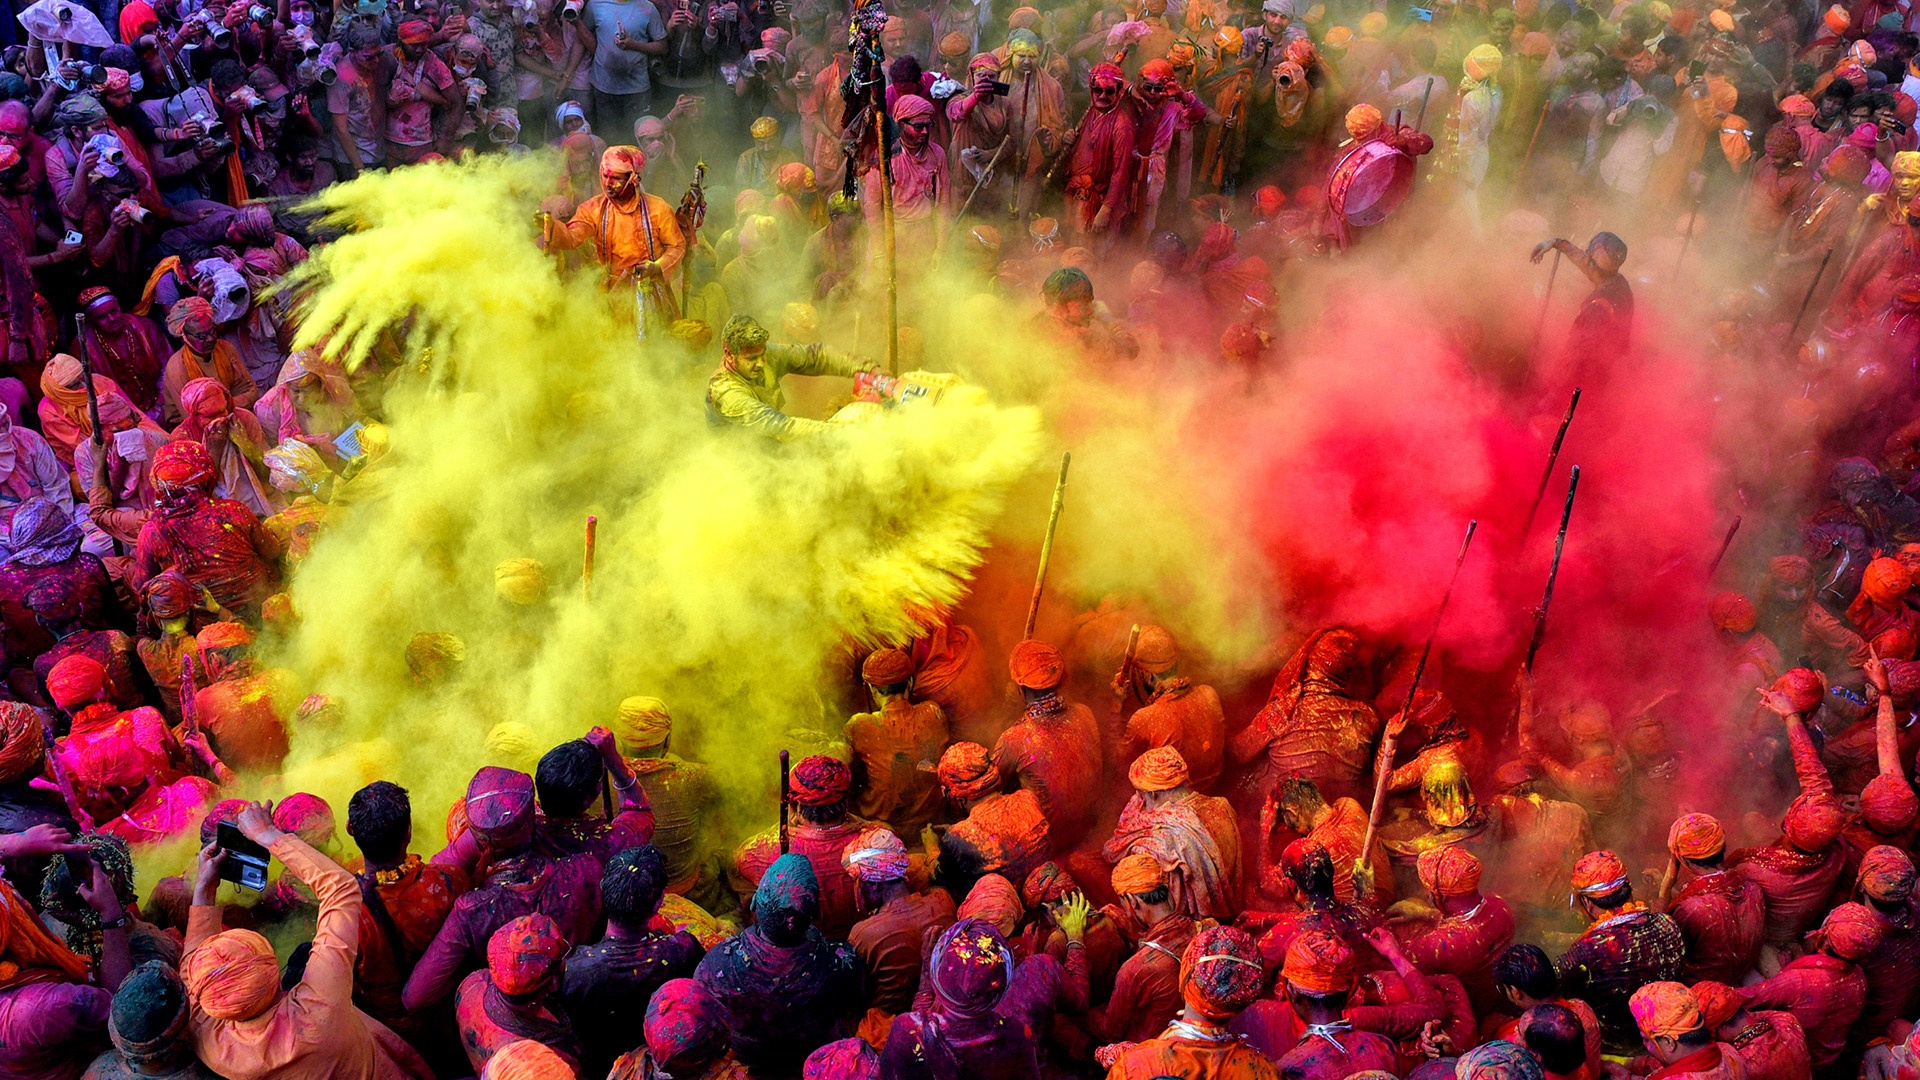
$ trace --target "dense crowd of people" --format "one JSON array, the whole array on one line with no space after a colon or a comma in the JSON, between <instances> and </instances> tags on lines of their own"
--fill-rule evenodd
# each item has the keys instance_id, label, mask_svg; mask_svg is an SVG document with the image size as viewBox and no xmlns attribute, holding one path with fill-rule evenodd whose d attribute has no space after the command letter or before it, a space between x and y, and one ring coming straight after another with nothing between
<instances>
[{"instance_id":1,"label":"dense crowd of people","mask_svg":"<svg viewBox=\"0 0 1920 1080\"><path fill-rule=\"evenodd\" d=\"M0 390L0 1078L863 1080L1057 1077L1332 1080L1890 1080L1920 1071L1920 804L1909 773L1920 747L1920 422L1913 420L1920 303L1920 15L1898 0L1814 6L1777 0L1451 0L1405 9L1339 0L1065 0L1048 8L921 0L845 9L824 0L275 0L41 0L19 11L0 76L0 286L8 344ZM1762 494L1781 548L1756 587L1716 594L1705 612L1724 654L1699 658L1700 680L1731 689L1721 716L1538 700L1528 665L1514 685L1512 723L1416 671L1417 645L1337 624L1285 640L1260 700L1146 613L1091 609L1057 645L1028 636L999 659L957 618L820 675L824 699L864 701L822 752L799 755L762 819L727 821L712 770L678 751L669 703L637 695L550 748L503 722L454 806L414 806L402 775L366 783L344 805L272 787L295 739L344 705L265 662L302 561L390 468L383 396L412 370L392 347L349 369L323 347L297 349L303 260L329 240L305 200L364 174L546 152L558 177L528 228L564 273L591 276L636 335L718 358L704 401L715 439L822 438L884 401L941 392L912 324L889 330L881 299L896 289L908 324L940 276L1027 306L1036 337L1088 366L1177 353L1250 374L1282 360L1282 293L1422 219L1524 234L1587 282L1556 379L1601 390L1635 338L1628 242L1663 245L1733 283L1704 336L1832 418L1795 448L1811 489ZM453 634L420 632L403 658L421 688L448 680L465 653ZM523 557L493 573L503 612L548 604L547 568ZM785 397L788 374L853 379L853 404L817 419ZM1720 790L1692 790L1687 761L1724 760ZM709 186L732 215L706 222Z\"/></svg>"}]
</instances>

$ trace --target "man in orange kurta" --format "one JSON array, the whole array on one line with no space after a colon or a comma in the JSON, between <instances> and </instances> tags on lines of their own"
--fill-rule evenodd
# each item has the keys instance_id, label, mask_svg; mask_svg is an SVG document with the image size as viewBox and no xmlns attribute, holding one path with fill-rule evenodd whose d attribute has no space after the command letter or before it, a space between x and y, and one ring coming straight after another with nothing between
<instances>
[{"instance_id":1,"label":"man in orange kurta","mask_svg":"<svg viewBox=\"0 0 1920 1080\"><path fill-rule=\"evenodd\" d=\"M1129 762L1148 750L1163 746L1173 746L1187 763L1194 790L1211 794L1218 780L1225 748L1225 719L1219 696L1212 686L1197 685L1179 674L1177 644L1168 632L1157 626L1142 627L1130 670L1119 678L1130 680L1121 690L1135 692L1145 703L1126 721L1122 761Z\"/></svg>"},{"instance_id":2,"label":"man in orange kurta","mask_svg":"<svg viewBox=\"0 0 1920 1080\"><path fill-rule=\"evenodd\" d=\"M862 675L876 704L876 712L855 714L845 725L845 737L851 752L854 789L853 812L862 819L886 822L902 839L916 837L941 810L941 794L937 778L920 764L937 762L948 741L948 724L941 706L929 701L912 702L913 661L906 651L890 648L874 651L863 663Z\"/></svg>"},{"instance_id":3,"label":"man in orange kurta","mask_svg":"<svg viewBox=\"0 0 1920 1080\"><path fill-rule=\"evenodd\" d=\"M603 192L580 203L569 220L548 230L547 244L556 250L569 250L591 242L600 260L609 286L628 284L639 278L667 282L689 248L672 206L664 199L641 190L640 176L646 157L634 146L611 146L602 155L601 168Z\"/></svg>"}]
</instances>

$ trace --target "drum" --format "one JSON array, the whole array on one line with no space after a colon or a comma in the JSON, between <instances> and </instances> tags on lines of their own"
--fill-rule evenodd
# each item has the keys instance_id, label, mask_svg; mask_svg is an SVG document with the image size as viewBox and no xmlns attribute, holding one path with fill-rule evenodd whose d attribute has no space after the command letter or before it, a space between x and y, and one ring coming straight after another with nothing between
<instances>
[{"instance_id":1,"label":"drum","mask_svg":"<svg viewBox=\"0 0 1920 1080\"><path fill-rule=\"evenodd\" d=\"M1330 207L1349 224L1357 227L1374 225L1385 219L1408 195L1413 185L1416 169L1415 158L1387 142L1376 139L1356 145L1337 164L1329 180L1328 194Z\"/></svg>"}]
</instances>

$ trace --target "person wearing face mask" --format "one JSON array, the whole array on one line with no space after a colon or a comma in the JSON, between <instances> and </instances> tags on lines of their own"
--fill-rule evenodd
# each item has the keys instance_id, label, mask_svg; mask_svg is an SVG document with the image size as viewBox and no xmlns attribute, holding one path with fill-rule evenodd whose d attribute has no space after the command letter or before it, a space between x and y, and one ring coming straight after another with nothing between
<instances>
[{"instance_id":1,"label":"person wearing face mask","mask_svg":"<svg viewBox=\"0 0 1920 1080\"><path fill-rule=\"evenodd\" d=\"M565 196L550 196L543 204L543 225L546 247L564 252L591 243L602 265L607 287L618 294L644 281L650 291L670 302L672 274L689 249L671 204L643 190L639 179L647 158L633 146L609 146L601 158L602 193L580 203L569 220L561 222L556 216L564 210Z\"/></svg>"},{"instance_id":2,"label":"person wearing face mask","mask_svg":"<svg viewBox=\"0 0 1920 1080\"><path fill-rule=\"evenodd\" d=\"M1089 74L1091 102L1078 127L1063 140L1069 146L1066 179L1068 217L1077 243L1103 250L1110 247L1132 204L1133 184L1132 155L1135 142L1136 120L1131 106L1124 99L1126 84L1119 68L1109 62L1096 65Z\"/></svg>"}]
</instances>

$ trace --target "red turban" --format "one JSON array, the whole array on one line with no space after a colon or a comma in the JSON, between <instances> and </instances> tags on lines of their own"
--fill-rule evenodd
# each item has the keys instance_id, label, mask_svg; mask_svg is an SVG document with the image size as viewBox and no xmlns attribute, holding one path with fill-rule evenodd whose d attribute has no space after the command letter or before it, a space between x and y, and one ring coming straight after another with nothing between
<instances>
[{"instance_id":1,"label":"red turban","mask_svg":"<svg viewBox=\"0 0 1920 1080\"><path fill-rule=\"evenodd\" d=\"M868 656L862 666L862 676L864 681L873 686L882 687L893 686L907 681L914 673L911 656L901 649L889 648L875 651Z\"/></svg>"},{"instance_id":2,"label":"red turban","mask_svg":"<svg viewBox=\"0 0 1920 1080\"><path fill-rule=\"evenodd\" d=\"M1868 155L1857 147L1850 145L1841 145L1828 155L1824 168L1826 176L1833 181L1848 184L1859 184L1866 176L1871 163Z\"/></svg>"},{"instance_id":3,"label":"red turban","mask_svg":"<svg viewBox=\"0 0 1920 1080\"><path fill-rule=\"evenodd\" d=\"M74 654L65 657L55 664L46 677L48 690L56 705L67 710L94 703L102 697L108 677L106 669L98 662L82 655Z\"/></svg>"},{"instance_id":4,"label":"red turban","mask_svg":"<svg viewBox=\"0 0 1920 1080\"><path fill-rule=\"evenodd\" d=\"M1089 73L1089 85L1094 86L1104 81L1125 85L1125 78L1122 69L1110 62L1104 62L1094 66Z\"/></svg>"},{"instance_id":5,"label":"red turban","mask_svg":"<svg viewBox=\"0 0 1920 1080\"><path fill-rule=\"evenodd\" d=\"M298 792L286 797L273 808L272 819L275 827L298 836L302 841L317 849L326 845L335 835L335 816L329 804L318 796L303 792Z\"/></svg>"},{"instance_id":6,"label":"red turban","mask_svg":"<svg viewBox=\"0 0 1920 1080\"><path fill-rule=\"evenodd\" d=\"M195 639L196 646L202 650L215 650L248 647L254 640L253 632L243 623L223 621L210 624L200 630Z\"/></svg>"},{"instance_id":7,"label":"red turban","mask_svg":"<svg viewBox=\"0 0 1920 1080\"><path fill-rule=\"evenodd\" d=\"M937 775L940 782L955 799L970 800L989 793L1000 785L1001 779L991 760L987 749L978 743L958 742L948 747L941 755L937 768Z\"/></svg>"},{"instance_id":8,"label":"red turban","mask_svg":"<svg viewBox=\"0 0 1920 1080\"><path fill-rule=\"evenodd\" d=\"M1780 101L1780 108L1783 114L1794 117L1803 118L1811 118L1818 112L1811 99L1802 94L1792 94Z\"/></svg>"},{"instance_id":9,"label":"red turban","mask_svg":"<svg viewBox=\"0 0 1920 1080\"><path fill-rule=\"evenodd\" d=\"M1339 937L1320 929L1307 929L1297 934L1287 946L1282 971L1285 981L1302 991L1314 994L1326 994L1347 991L1352 985L1354 974L1354 957L1352 951Z\"/></svg>"},{"instance_id":10,"label":"red turban","mask_svg":"<svg viewBox=\"0 0 1920 1080\"><path fill-rule=\"evenodd\" d=\"M791 777L793 798L796 804L803 806L826 806L844 801L851 784L851 774L847 765L836 758L826 755L815 755L802 760L792 771Z\"/></svg>"},{"instance_id":11,"label":"red turban","mask_svg":"<svg viewBox=\"0 0 1920 1080\"><path fill-rule=\"evenodd\" d=\"M567 953L569 947L563 931L552 918L537 912L516 918L496 930L489 938L486 951L489 979L502 993L513 995L529 994L545 988L558 969L559 962Z\"/></svg>"},{"instance_id":12,"label":"red turban","mask_svg":"<svg viewBox=\"0 0 1920 1080\"><path fill-rule=\"evenodd\" d=\"M217 324L211 302L196 295L185 297L177 301L167 309L165 322L168 332L176 337L181 337L189 330L199 333L210 332Z\"/></svg>"},{"instance_id":13,"label":"red turban","mask_svg":"<svg viewBox=\"0 0 1920 1080\"><path fill-rule=\"evenodd\" d=\"M1572 872L1572 889L1581 896L1607 896L1618 891L1629 883L1629 875L1626 867L1619 857L1611 851L1601 850L1584 854L1576 863Z\"/></svg>"},{"instance_id":14,"label":"red turban","mask_svg":"<svg viewBox=\"0 0 1920 1080\"><path fill-rule=\"evenodd\" d=\"M1807 715L1818 709L1823 699L1826 688L1820 674L1805 668L1794 668L1780 675L1773 684L1772 689L1786 694L1795 712Z\"/></svg>"},{"instance_id":15,"label":"red turban","mask_svg":"<svg viewBox=\"0 0 1920 1080\"><path fill-rule=\"evenodd\" d=\"M1789 157L1798 155L1803 147L1799 133L1786 123L1777 123L1768 129L1764 142L1766 151L1769 156Z\"/></svg>"},{"instance_id":16,"label":"red turban","mask_svg":"<svg viewBox=\"0 0 1920 1080\"><path fill-rule=\"evenodd\" d=\"M1139 76L1143 81L1150 82L1172 81L1176 78L1175 70L1170 62L1164 59L1148 60L1140 69Z\"/></svg>"},{"instance_id":17,"label":"red turban","mask_svg":"<svg viewBox=\"0 0 1920 1080\"><path fill-rule=\"evenodd\" d=\"M1861 861L1858 882L1863 893L1874 900L1890 903L1902 903L1912 895L1916 880L1916 869L1908 853L1889 845L1879 845L1866 852Z\"/></svg>"},{"instance_id":18,"label":"red turban","mask_svg":"<svg viewBox=\"0 0 1920 1080\"><path fill-rule=\"evenodd\" d=\"M602 153L600 166L602 173L640 173L644 168L646 159L644 153L636 147L627 145L608 146Z\"/></svg>"},{"instance_id":19,"label":"red turban","mask_svg":"<svg viewBox=\"0 0 1920 1080\"><path fill-rule=\"evenodd\" d=\"M1920 813L1920 800L1904 777L1896 774L1882 774L1870 779L1862 791L1860 805L1863 819L1871 829L1883 835L1889 835L1902 831L1912 824Z\"/></svg>"},{"instance_id":20,"label":"red turban","mask_svg":"<svg viewBox=\"0 0 1920 1080\"><path fill-rule=\"evenodd\" d=\"M255 1018L272 1006L279 992L280 973L273 949L265 937L248 929L225 930L202 943L184 958L180 971L192 1004L214 1019L240 1021Z\"/></svg>"},{"instance_id":21,"label":"red turban","mask_svg":"<svg viewBox=\"0 0 1920 1080\"><path fill-rule=\"evenodd\" d=\"M1723 826L1712 816L1701 813L1691 813L1678 818L1670 828L1667 843L1669 852L1678 858L1694 860L1708 859L1725 851L1725 836Z\"/></svg>"},{"instance_id":22,"label":"red turban","mask_svg":"<svg viewBox=\"0 0 1920 1080\"><path fill-rule=\"evenodd\" d=\"M534 779L525 773L496 766L487 766L478 770L468 787L465 800L465 812L469 826L483 836L490 838L509 838L530 820L534 811Z\"/></svg>"},{"instance_id":23,"label":"red turban","mask_svg":"<svg viewBox=\"0 0 1920 1080\"><path fill-rule=\"evenodd\" d=\"M1710 1031L1716 1030L1730 1021L1745 1005L1737 990L1727 984L1713 981L1701 981L1692 985L1691 989L1699 1006L1703 1026Z\"/></svg>"},{"instance_id":24,"label":"red turban","mask_svg":"<svg viewBox=\"0 0 1920 1080\"><path fill-rule=\"evenodd\" d=\"M1178 750L1169 745L1151 749L1140 755L1129 768L1128 777L1130 784L1139 792L1158 792L1170 790L1187 784L1190 778L1187 764Z\"/></svg>"},{"instance_id":25,"label":"red turban","mask_svg":"<svg viewBox=\"0 0 1920 1080\"><path fill-rule=\"evenodd\" d=\"M1028 639L1016 645L1010 655L1009 665L1011 677L1016 684L1024 688L1040 690L1056 688L1062 681L1065 673L1064 661L1058 650L1044 642Z\"/></svg>"},{"instance_id":26,"label":"red turban","mask_svg":"<svg viewBox=\"0 0 1920 1080\"><path fill-rule=\"evenodd\" d=\"M1165 871L1153 856L1144 852L1134 852L1121 859L1114 867L1110 876L1110 883L1115 893L1121 896L1144 896L1167 886Z\"/></svg>"},{"instance_id":27,"label":"red turban","mask_svg":"<svg viewBox=\"0 0 1920 1080\"><path fill-rule=\"evenodd\" d=\"M1815 855L1828 849L1839 836L1846 822L1846 816L1838 802L1831 798L1816 798L1803 795L1794 800L1783 818L1783 833L1790 844L1801 851Z\"/></svg>"},{"instance_id":28,"label":"red turban","mask_svg":"<svg viewBox=\"0 0 1920 1080\"><path fill-rule=\"evenodd\" d=\"M1278 214L1285 205L1287 200L1284 191L1275 185L1265 185L1255 192L1255 204L1263 218L1271 218Z\"/></svg>"},{"instance_id":29,"label":"red turban","mask_svg":"<svg viewBox=\"0 0 1920 1080\"><path fill-rule=\"evenodd\" d=\"M575 1080L575 1072L565 1059L543 1043L530 1039L518 1039L504 1045L488 1059L480 1074L480 1080Z\"/></svg>"},{"instance_id":30,"label":"red turban","mask_svg":"<svg viewBox=\"0 0 1920 1080\"><path fill-rule=\"evenodd\" d=\"M1865 905L1849 902L1836 907L1827 916L1821 927L1827 950L1840 959L1851 961L1858 961L1873 953L1882 943L1884 932L1883 924Z\"/></svg>"},{"instance_id":31,"label":"red turban","mask_svg":"<svg viewBox=\"0 0 1920 1080\"><path fill-rule=\"evenodd\" d=\"M1457 844L1423 851L1418 857L1416 865L1417 875L1423 886L1441 898L1473 895L1478 889L1482 874L1482 865L1478 858Z\"/></svg>"},{"instance_id":32,"label":"red turban","mask_svg":"<svg viewBox=\"0 0 1920 1080\"><path fill-rule=\"evenodd\" d=\"M1160 674L1172 668L1177 661L1177 644L1168 631L1156 624L1142 627L1135 649L1134 662L1141 670L1151 674Z\"/></svg>"},{"instance_id":33,"label":"red turban","mask_svg":"<svg viewBox=\"0 0 1920 1080\"><path fill-rule=\"evenodd\" d=\"M192 608L196 593L190 581L176 570L167 570L149 579L143 589L145 601L149 610L155 618L162 620L177 619L187 614Z\"/></svg>"},{"instance_id":34,"label":"red turban","mask_svg":"<svg viewBox=\"0 0 1920 1080\"><path fill-rule=\"evenodd\" d=\"M1898 707L1910 708L1920 696L1920 660L1913 661L1885 660L1884 664L1888 676L1890 693Z\"/></svg>"},{"instance_id":35,"label":"red turban","mask_svg":"<svg viewBox=\"0 0 1920 1080\"><path fill-rule=\"evenodd\" d=\"M1031 871L1021 889L1022 902L1029 908L1036 908L1045 903L1058 902L1078 889L1077 883L1059 864L1049 861Z\"/></svg>"},{"instance_id":36,"label":"red turban","mask_svg":"<svg viewBox=\"0 0 1920 1080\"><path fill-rule=\"evenodd\" d=\"M41 773L45 755L45 746L38 710L19 702L0 702L0 785L9 785Z\"/></svg>"},{"instance_id":37,"label":"red turban","mask_svg":"<svg viewBox=\"0 0 1920 1080\"><path fill-rule=\"evenodd\" d=\"M227 799L214 804L203 819L200 826L200 839L203 846L214 841L219 823L237 821L238 814L250 804L244 799Z\"/></svg>"},{"instance_id":38,"label":"red turban","mask_svg":"<svg viewBox=\"0 0 1920 1080\"><path fill-rule=\"evenodd\" d=\"M1778 556L1769 561L1769 574L1772 579L1782 585L1802 587L1809 587L1813 580L1810 562L1806 558L1799 556Z\"/></svg>"},{"instance_id":39,"label":"red turban","mask_svg":"<svg viewBox=\"0 0 1920 1080\"><path fill-rule=\"evenodd\" d=\"M1757 614L1752 604L1744 595L1733 592L1722 592L1713 598L1709 606L1710 619L1716 629L1742 633L1752 631L1757 624Z\"/></svg>"},{"instance_id":40,"label":"red turban","mask_svg":"<svg viewBox=\"0 0 1920 1080\"><path fill-rule=\"evenodd\" d=\"M396 32L398 39L402 44L413 45L424 45L430 41L433 33L431 25L425 21L416 19L402 22L398 27Z\"/></svg>"},{"instance_id":41,"label":"red turban","mask_svg":"<svg viewBox=\"0 0 1920 1080\"><path fill-rule=\"evenodd\" d=\"M902 94L896 100L892 109L893 118L900 122L933 116L934 105L926 98L916 94Z\"/></svg>"},{"instance_id":42,"label":"red turban","mask_svg":"<svg viewBox=\"0 0 1920 1080\"><path fill-rule=\"evenodd\" d=\"M192 489L209 490L217 476L209 454L199 441L182 440L167 443L156 451L150 473L156 485L164 492L174 492Z\"/></svg>"},{"instance_id":43,"label":"red turban","mask_svg":"<svg viewBox=\"0 0 1920 1080\"><path fill-rule=\"evenodd\" d=\"M1864 571L1860 592L1878 606L1884 608L1898 608L1912 588L1912 578L1905 566L1895 558L1883 557L1872 560Z\"/></svg>"},{"instance_id":44,"label":"red turban","mask_svg":"<svg viewBox=\"0 0 1920 1080\"><path fill-rule=\"evenodd\" d=\"M879 1056L868 1042L860 1038L847 1038L828 1043L814 1050L805 1060L802 1070L802 1080L879 1080L881 1074Z\"/></svg>"},{"instance_id":45,"label":"red turban","mask_svg":"<svg viewBox=\"0 0 1920 1080\"><path fill-rule=\"evenodd\" d=\"M1643 1037L1649 1039L1658 1037L1677 1038L1699 1030L1704 1026L1698 1001L1686 984L1669 981L1657 981L1643 985L1632 993L1629 1002L1629 1009Z\"/></svg>"},{"instance_id":46,"label":"red turban","mask_svg":"<svg viewBox=\"0 0 1920 1080\"><path fill-rule=\"evenodd\" d=\"M1253 939L1244 931L1231 927L1214 926L1201 931L1190 939L1180 962L1180 984L1185 1005L1198 1014L1214 1020L1225 1020L1241 1012L1261 996L1265 978L1261 955Z\"/></svg>"},{"instance_id":47,"label":"red turban","mask_svg":"<svg viewBox=\"0 0 1920 1080\"><path fill-rule=\"evenodd\" d=\"M1004 934L1009 933L1025 913L1018 891L1007 878L998 873L988 873L977 879L964 901L959 906L956 913L959 919L978 919L994 924Z\"/></svg>"},{"instance_id":48,"label":"red turban","mask_svg":"<svg viewBox=\"0 0 1920 1080\"><path fill-rule=\"evenodd\" d=\"M728 1022L725 1007L702 983L690 978L679 978L664 982L648 1002L643 1027L645 1044L657 1067L670 1072L684 1071L688 1075L697 1075L727 1050Z\"/></svg>"}]
</instances>

